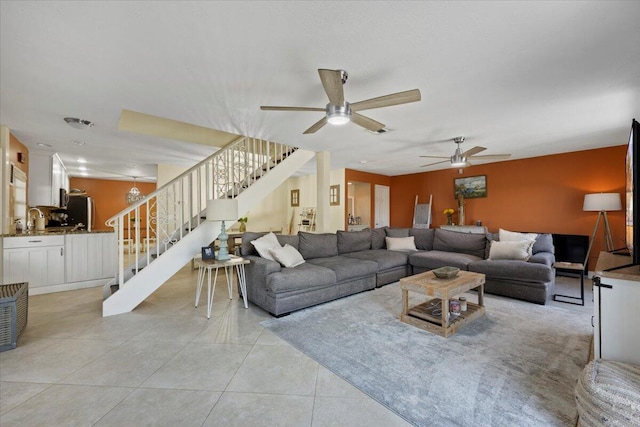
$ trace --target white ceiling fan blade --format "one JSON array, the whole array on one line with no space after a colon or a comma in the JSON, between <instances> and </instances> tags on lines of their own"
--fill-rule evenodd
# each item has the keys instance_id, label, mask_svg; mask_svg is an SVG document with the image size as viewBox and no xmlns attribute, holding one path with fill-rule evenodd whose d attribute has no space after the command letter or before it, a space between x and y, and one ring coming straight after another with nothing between
<instances>
[{"instance_id":1,"label":"white ceiling fan blade","mask_svg":"<svg viewBox=\"0 0 640 427\"><path fill-rule=\"evenodd\" d=\"M487 160L503 160L508 159L512 156L509 154L496 154L494 155L490 155L472 156L472 159Z\"/></svg>"},{"instance_id":2,"label":"white ceiling fan blade","mask_svg":"<svg viewBox=\"0 0 640 427\"><path fill-rule=\"evenodd\" d=\"M373 132L376 132L385 127L385 125L370 118L354 112L352 114L351 120L353 123L365 128Z\"/></svg>"},{"instance_id":3,"label":"white ceiling fan blade","mask_svg":"<svg viewBox=\"0 0 640 427\"><path fill-rule=\"evenodd\" d=\"M272 106L261 106L260 109L270 111L268 110L275 111L305 111L324 112L326 108L308 107L292 107Z\"/></svg>"},{"instance_id":4,"label":"white ceiling fan blade","mask_svg":"<svg viewBox=\"0 0 640 427\"><path fill-rule=\"evenodd\" d=\"M314 133L327 124L327 117L325 116L320 120L303 132L303 134L310 134Z\"/></svg>"},{"instance_id":5,"label":"white ceiling fan blade","mask_svg":"<svg viewBox=\"0 0 640 427\"><path fill-rule=\"evenodd\" d=\"M380 108L389 106L421 101L421 96L420 91L417 89L412 90L386 95L361 101L351 104L352 111L360 111L370 109Z\"/></svg>"},{"instance_id":6,"label":"white ceiling fan blade","mask_svg":"<svg viewBox=\"0 0 640 427\"><path fill-rule=\"evenodd\" d=\"M467 157L469 157L475 155L475 154L483 151L487 149L483 147L476 146L463 153L462 156Z\"/></svg>"},{"instance_id":7,"label":"white ceiling fan blade","mask_svg":"<svg viewBox=\"0 0 640 427\"><path fill-rule=\"evenodd\" d=\"M344 105L344 97L342 77L342 72L338 70L318 69L318 71L322 84L331 104L336 105Z\"/></svg>"},{"instance_id":8,"label":"white ceiling fan blade","mask_svg":"<svg viewBox=\"0 0 640 427\"><path fill-rule=\"evenodd\" d=\"M418 157L425 158L433 158L444 159L448 159L451 157L443 156L420 156Z\"/></svg>"},{"instance_id":9,"label":"white ceiling fan blade","mask_svg":"<svg viewBox=\"0 0 640 427\"><path fill-rule=\"evenodd\" d=\"M421 167L426 167L439 164L449 162L449 160L446 160L442 161L433 163L420 166Z\"/></svg>"}]
</instances>

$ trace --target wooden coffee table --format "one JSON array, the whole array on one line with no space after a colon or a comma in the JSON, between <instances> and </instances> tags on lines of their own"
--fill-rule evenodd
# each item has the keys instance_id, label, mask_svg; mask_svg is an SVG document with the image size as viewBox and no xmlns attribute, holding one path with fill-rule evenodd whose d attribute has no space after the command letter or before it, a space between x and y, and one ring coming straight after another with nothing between
<instances>
[{"instance_id":1,"label":"wooden coffee table","mask_svg":"<svg viewBox=\"0 0 640 427\"><path fill-rule=\"evenodd\" d=\"M465 271L460 271L456 277L449 279L438 279L431 270L419 274L400 279L400 287L402 291L403 307L400 317L401 321L433 333L446 337L452 335L460 328L466 324L482 316L485 312L483 300L485 278L484 274ZM450 298L476 288L478 295L478 304L467 302L467 311L455 316L449 317L448 312ZM431 297L425 302L409 309L408 291L416 292ZM434 309L438 301L442 308L440 316L435 316Z\"/></svg>"}]
</instances>

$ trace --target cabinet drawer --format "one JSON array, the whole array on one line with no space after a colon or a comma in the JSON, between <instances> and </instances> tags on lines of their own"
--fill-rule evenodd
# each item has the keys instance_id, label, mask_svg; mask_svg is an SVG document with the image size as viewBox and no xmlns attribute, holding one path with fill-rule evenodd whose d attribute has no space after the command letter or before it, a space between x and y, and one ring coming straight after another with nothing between
<instances>
[{"instance_id":1,"label":"cabinet drawer","mask_svg":"<svg viewBox=\"0 0 640 427\"><path fill-rule=\"evenodd\" d=\"M3 238L3 248L6 249L31 247L54 246L59 246L64 245L64 235L52 236L39 236L35 235L33 236L7 237Z\"/></svg>"}]
</instances>

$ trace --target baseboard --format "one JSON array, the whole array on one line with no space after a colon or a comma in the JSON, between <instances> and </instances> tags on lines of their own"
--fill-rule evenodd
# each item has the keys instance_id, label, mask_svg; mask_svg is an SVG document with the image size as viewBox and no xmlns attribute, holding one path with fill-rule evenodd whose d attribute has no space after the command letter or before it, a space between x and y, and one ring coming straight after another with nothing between
<instances>
[{"instance_id":1,"label":"baseboard","mask_svg":"<svg viewBox=\"0 0 640 427\"><path fill-rule=\"evenodd\" d=\"M110 278L106 278L104 279L100 279L87 281L67 283L63 284L29 288L29 295L36 295L45 294L64 291L74 290L87 288L103 286L112 279Z\"/></svg>"}]
</instances>

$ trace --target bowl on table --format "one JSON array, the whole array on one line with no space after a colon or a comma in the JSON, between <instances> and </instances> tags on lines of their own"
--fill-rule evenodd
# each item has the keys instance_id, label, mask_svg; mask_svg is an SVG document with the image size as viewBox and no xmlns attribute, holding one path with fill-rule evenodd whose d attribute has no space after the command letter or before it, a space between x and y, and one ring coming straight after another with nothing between
<instances>
[{"instance_id":1,"label":"bowl on table","mask_svg":"<svg viewBox=\"0 0 640 427\"><path fill-rule=\"evenodd\" d=\"M437 278L444 279L448 279L453 278L457 276L460 270L459 268L455 267L448 267L448 266L432 270L432 271Z\"/></svg>"}]
</instances>

